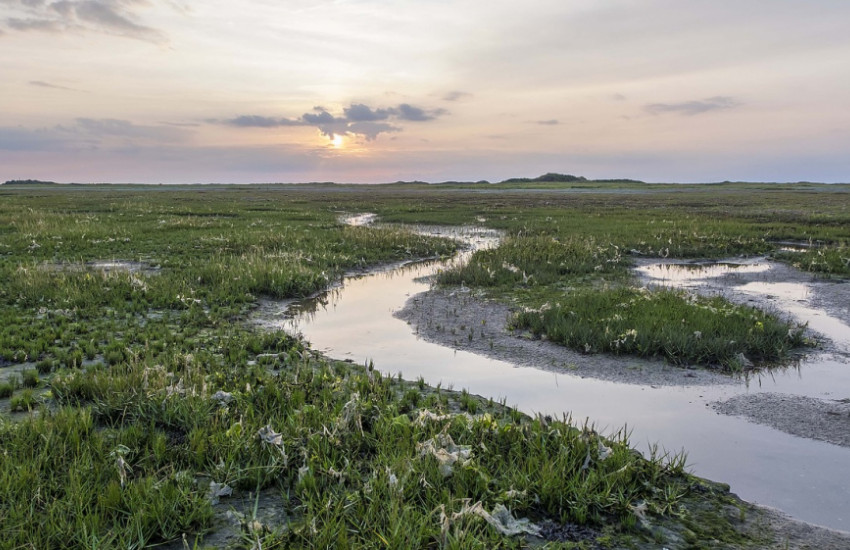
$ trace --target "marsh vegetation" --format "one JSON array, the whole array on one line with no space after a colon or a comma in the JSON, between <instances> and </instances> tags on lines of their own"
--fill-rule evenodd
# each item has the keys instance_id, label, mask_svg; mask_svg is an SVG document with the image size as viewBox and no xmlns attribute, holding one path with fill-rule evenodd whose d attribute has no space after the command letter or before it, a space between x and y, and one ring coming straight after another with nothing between
<instances>
[{"instance_id":1,"label":"marsh vegetation","mask_svg":"<svg viewBox=\"0 0 850 550\"><path fill-rule=\"evenodd\" d=\"M805 342L802 329L764 312L673 292L637 290L628 267L637 256L720 258L735 254L771 254L826 276L847 276L848 214L845 187L654 187L633 195L606 187L593 194L564 185L534 190L499 185L469 189L458 186L173 188L0 188L0 411L0 495L1 547L138 547L204 537L230 498L276 494L283 520L269 525L248 514L238 518L236 545L248 548L354 546L480 548L522 546L533 540L563 547L628 546L665 538L657 522L678 520L680 539L695 545L718 538L732 544L757 544L770 534L740 534L721 511L737 505L721 490L685 474L683 455L638 456L623 432L607 437L567 419L529 418L502 404L381 374L369 367L331 361L312 352L307 343L281 332L262 331L244 322L260 298L285 299L307 296L334 283L344 273L382 263L451 254L458 244L398 227L348 227L338 222L339 214L372 211L388 222L444 224L477 223L506 231L506 243L443 275L442 283L470 286L527 309L515 319L517 325L588 353L660 355L672 362L742 369L744 360L771 364ZM779 252L779 241L812 243L801 252Z\"/></svg>"}]
</instances>

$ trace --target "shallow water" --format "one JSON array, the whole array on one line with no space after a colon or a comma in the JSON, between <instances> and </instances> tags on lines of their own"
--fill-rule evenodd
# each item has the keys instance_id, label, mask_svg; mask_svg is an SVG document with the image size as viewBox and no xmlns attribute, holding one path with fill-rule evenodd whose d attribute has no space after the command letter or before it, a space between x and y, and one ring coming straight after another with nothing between
<instances>
[{"instance_id":1,"label":"shallow water","mask_svg":"<svg viewBox=\"0 0 850 550\"><path fill-rule=\"evenodd\" d=\"M845 352L850 352L850 326L823 310L809 306L809 300L815 283L791 282L774 280L769 274L779 265L763 257L735 262L661 262L640 266L636 270L646 283L656 286L683 288L713 292L729 291L740 296L748 296L763 302L769 308L784 313L800 323L804 323L817 333L827 338ZM764 280L751 280L753 274L765 274Z\"/></svg>"},{"instance_id":2,"label":"shallow water","mask_svg":"<svg viewBox=\"0 0 850 550\"><path fill-rule=\"evenodd\" d=\"M680 287L698 285L707 279L717 278L723 276L739 274L761 273L769 270L769 266L765 261L744 263L720 262L705 262L693 263L665 262L655 263L639 267L637 271L647 277L667 285Z\"/></svg>"},{"instance_id":3,"label":"shallow water","mask_svg":"<svg viewBox=\"0 0 850 550\"><path fill-rule=\"evenodd\" d=\"M429 288L429 283L422 279L446 268L446 262L430 261L346 279L339 289L309 302L292 306L293 319L279 321L278 325L290 331L302 333L313 347L337 359L349 359L361 364L372 360L378 370L413 380L421 376L429 384L468 390L472 393L501 400L525 412L572 416L577 423L589 418L600 431L609 434L626 427L633 445L646 452L654 443L674 453L686 448L691 470L699 476L726 482L744 499L777 508L806 521L848 531L850 527L850 449L790 435L734 417L717 414L708 404L745 392L779 392L822 398L849 397L839 392L850 392L850 367L843 356L819 356L803 361L795 368L772 371L718 386L658 387L622 384L522 367L420 340L407 323L393 317L393 312L402 308L408 298ZM815 312L791 288L757 286L743 292L766 292L777 297L779 305L798 304L800 309L790 313L804 317ZM492 232L466 234L475 246L493 246L497 239ZM839 336L843 323L822 313L831 336ZM761 269L756 262L744 269Z\"/></svg>"}]
</instances>

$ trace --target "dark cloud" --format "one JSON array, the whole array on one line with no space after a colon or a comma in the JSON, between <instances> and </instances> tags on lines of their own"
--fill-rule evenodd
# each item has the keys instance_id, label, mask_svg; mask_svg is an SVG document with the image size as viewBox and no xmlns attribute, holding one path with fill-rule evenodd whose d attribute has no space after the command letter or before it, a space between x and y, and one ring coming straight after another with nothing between
<instances>
[{"instance_id":1,"label":"dark cloud","mask_svg":"<svg viewBox=\"0 0 850 550\"><path fill-rule=\"evenodd\" d=\"M345 118L335 117L327 111L323 109L314 109L319 112L313 113L306 113L300 118L308 124L317 126L337 124L340 123L347 123L348 119Z\"/></svg>"},{"instance_id":2,"label":"dark cloud","mask_svg":"<svg viewBox=\"0 0 850 550\"><path fill-rule=\"evenodd\" d=\"M542 120L536 121L536 124L541 125L553 126L559 124L559 120L555 119L550 119L548 120Z\"/></svg>"},{"instance_id":3,"label":"dark cloud","mask_svg":"<svg viewBox=\"0 0 850 550\"><path fill-rule=\"evenodd\" d=\"M380 133L401 132L401 128L392 125L387 123L368 121L360 121L348 124L347 132L363 136L368 140L375 140Z\"/></svg>"},{"instance_id":4,"label":"dark cloud","mask_svg":"<svg viewBox=\"0 0 850 550\"><path fill-rule=\"evenodd\" d=\"M385 120L392 114L390 109L377 109L373 110L369 107L363 104L352 104L351 106L343 109L345 116L349 121L358 122L362 121L367 122Z\"/></svg>"},{"instance_id":5,"label":"dark cloud","mask_svg":"<svg viewBox=\"0 0 850 550\"><path fill-rule=\"evenodd\" d=\"M10 6L14 16L4 19L7 26L14 30L24 32L30 31L56 33L71 31L92 31L160 43L168 41L163 33L151 27L144 25L140 20L139 9L150 4L145 0L61 0L50 2L39 0L6 0L1 3Z\"/></svg>"},{"instance_id":6,"label":"dark cloud","mask_svg":"<svg viewBox=\"0 0 850 550\"><path fill-rule=\"evenodd\" d=\"M702 100L696 100L677 103L658 103L646 105L645 109L649 112L656 115L660 114L671 113L691 116L713 111L730 109L741 105L738 101L731 97L727 96L716 96Z\"/></svg>"},{"instance_id":7,"label":"dark cloud","mask_svg":"<svg viewBox=\"0 0 850 550\"><path fill-rule=\"evenodd\" d=\"M301 119L305 125L314 126L324 135L329 139L333 139L334 135L344 135L347 133L352 133L349 128L350 124L347 118L334 116L323 108L317 107L314 109L315 113L306 113L302 115Z\"/></svg>"},{"instance_id":8,"label":"dark cloud","mask_svg":"<svg viewBox=\"0 0 850 550\"><path fill-rule=\"evenodd\" d=\"M354 135L361 136L368 140L373 140L383 133L399 132L403 129L391 121L423 122L432 120L447 113L444 109L428 110L406 104L385 108L375 108L359 103L343 108L343 116L336 116L321 106L314 107L312 113L305 113L296 119L283 118L254 115L243 115L228 119L208 119L207 122L246 128L274 128L286 126L313 126L330 139L335 135Z\"/></svg>"},{"instance_id":9,"label":"dark cloud","mask_svg":"<svg viewBox=\"0 0 850 550\"><path fill-rule=\"evenodd\" d=\"M439 109L430 111L426 111L420 108L407 104L401 104L394 110L398 119L410 121L425 121L432 120L446 113L444 109Z\"/></svg>"}]
</instances>

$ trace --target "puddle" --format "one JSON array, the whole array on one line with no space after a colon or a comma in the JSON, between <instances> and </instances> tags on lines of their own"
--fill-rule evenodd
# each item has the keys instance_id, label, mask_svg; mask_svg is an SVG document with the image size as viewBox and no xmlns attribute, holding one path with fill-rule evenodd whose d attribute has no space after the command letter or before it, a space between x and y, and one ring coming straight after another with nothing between
<instances>
[{"instance_id":1,"label":"puddle","mask_svg":"<svg viewBox=\"0 0 850 550\"><path fill-rule=\"evenodd\" d=\"M346 224L352 226L368 226L375 222L377 215L373 213L361 213L359 214L350 214L344 215L339 218L340 223Z\"/></svg>"},{"instance_id":2,"label":"puddle","mask_svg":"<svg viewBox=\"0 0 850 550\"><path fill-rule=\"evenodd\" d=\"M160 268L144 262L111 259L113 260L98 260L82 263L44 263L38 267L46 271L59 271L80 272L90 270L95 270L107 273L116 272L143 273L148 274L158 273Z\"/></svg>"},{"instance_id":3,"label":"puddle","mask_svg":"<svg viewBox=\"0 0 850 550\"><path fill-rule=\"evenodd\" d=\"M95 261L87 263L86 266L93 269L100 270L108 272L113 271L122 271L131 272L152 271L155 269L145 263L120 260L104 260L102 261Z\"/></svg>"},{"instance_id":4,"label":"puddle","mask_svg":"<svg viewBox=\"0 0 850 550\"><path fill-rule=\"evenodd\" d=\"M626 427L632 444L645 453L654 443L674 453L686 448L691 469L697 475L731 484L732 490L748 501L774 507L805 521L842 530L850 530L850 480L845 473L850 462L850 449L791 435L735 417L718 414L708 404L745 393L768 392L803 394L815 397L850 397L835 392L850 392L850 366L840 358L832 360L825 357L782 371L758 374L741 383L717 386L655 387L610 382L523 367L420 340L407 323L392 316L412 296L429 289L428 277L449 266L449 262L427 261L384 272L348 278L333 292L289 308L294 318L281 318L266 324L302 334L314 348L336 359L348 359L361 364L371 360L381 372L413 380L421 377L428 383L501 400L529 414L571 415L577 423L589 419L604 434ZM661 268L662 275L689 273L684 282L727 279L745 272L756 276L771 268L762 260L669 269ZM461 257L477 246L496 246L498 234L489 230L418 228L429 233L466 238L470 247Z\"/></svg>"},{"instance_id":5,"label":"puddle","mask_svg":"<svg viewBox=\"0 0 850 550\"><path fill-rule=\"evenodd\" d=\"M756 295L760 296L780 310L788 313L799 322L807 324L810 329L828 339L843 352L850 352L850 326L821 309L811 307L808 302L812 292L812 286L800 283L765 282L749 282L734 289L743 294Z\"/></svg>"},{"instance_id":6,"label":"puddle","mask_svg":"<svg viewBox=\"0 0 850 550\"><path fill-rule=\"evenodd\" d=\"M22 377L22 373L26 370L35 370L35 364L31 363L10 363L6 364L0 365L0 382L6 382L16 380L20 381Z\"/></svg>"},{"instance_id":7,"label":"puddle","mask_svg":"<svg viewBox=\"0 0 850 550\"><path fill-rule=\"evenodd\" d=\"M779 250L784 251L789 251L800 252L818 248L824 244L820 241L807 241L785 240L780 241L773 241L772 244L779 246Z\"/></svg>"},{"instance_id":8,"label":"puddle","mask_svg":"<svg viewBox=\"0 0 850 550\"><path fill-rule=\"evenodd\" d=\"M656 285L672 287L689 287L702 284L705 280L738 275L761 273L768 271L770 267L765 261L757 261L737 263L731 262L669 262L649 264L638 267L636 271L651 280Z\"/></svg>"}]
</instances>

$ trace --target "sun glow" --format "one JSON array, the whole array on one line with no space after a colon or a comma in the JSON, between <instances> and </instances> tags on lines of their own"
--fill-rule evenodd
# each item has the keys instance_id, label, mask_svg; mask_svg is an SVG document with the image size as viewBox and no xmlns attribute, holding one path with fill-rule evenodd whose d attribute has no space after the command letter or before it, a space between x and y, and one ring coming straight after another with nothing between
<instances>
[{"instance_id":1,"label":"sun glow","mask_svg":"<svg viewBox=\"0 0 850 550\"><path fill-rule=\"evenodd\" d=\"M340 149L343 148L344 144L344 138L343 136L338 134L334 134L332 139L331 142L332 146L336 149Z\"/></svg>"}]
</instances>

